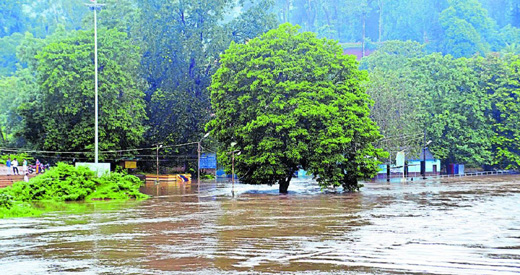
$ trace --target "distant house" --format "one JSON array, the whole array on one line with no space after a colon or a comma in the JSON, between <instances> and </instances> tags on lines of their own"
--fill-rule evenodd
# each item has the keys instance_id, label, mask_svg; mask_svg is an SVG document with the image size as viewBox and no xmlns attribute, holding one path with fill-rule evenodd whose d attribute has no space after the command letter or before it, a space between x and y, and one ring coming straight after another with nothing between
<instances>
[{"instance_id":1,"label":"distant house","mask_svg":"<svg viewBox=\"0 0 520 275\"><path fill-rule=\"evenodd\" d=\"M436 175L440 174L441 162L439 159L435 159L433 155L429 150L428 147L425 151L426 155L426 174L429 175ZM414 172L420 173L420 162L425 159L424 158L423 150L422 149L420 155L417 159L417 157L409 159L408 160L409 169L408 170L409 173L416 173Z\"/></svg>"}]
</instances>

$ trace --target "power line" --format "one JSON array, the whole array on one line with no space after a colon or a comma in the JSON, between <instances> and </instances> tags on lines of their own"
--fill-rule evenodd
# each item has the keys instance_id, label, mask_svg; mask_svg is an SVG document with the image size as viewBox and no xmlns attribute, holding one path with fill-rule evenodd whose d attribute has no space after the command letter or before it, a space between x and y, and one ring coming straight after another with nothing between
<instances>
[{"instance_id":1,"label":"power line","mask_svg":"<svg viewBox=\"0 0 520 275\"><path fill-rule=\"evenodd\" d=\"M0 151L12 152L31 153L64 154L82 154L84 155L93 153L90 151L79 151L75 152L65 151L55 151L39 150L35 150L15 148L0 147ZM118 150L114 150L100 151L100 153L114 153L135 152L149 150L155 150L157 147L151 147L147 148L140 148L132 149ZM170 145L163 145L162 149L163 148L167 148L180 147L191 145L196 145L198 142L191 142L187 143Z\"/></svg>"}]
</instances>

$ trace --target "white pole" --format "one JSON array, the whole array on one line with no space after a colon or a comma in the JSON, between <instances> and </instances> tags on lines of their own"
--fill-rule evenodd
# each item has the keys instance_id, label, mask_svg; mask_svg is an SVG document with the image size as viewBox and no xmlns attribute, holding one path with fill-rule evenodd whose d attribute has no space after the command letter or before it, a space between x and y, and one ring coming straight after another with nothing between
<instances>
[{"instance_id":1,"label":"white pole","mask_svg":"<svg viewBox=\"0 0 520 275\"><path fill-rule=\"evenodd\" d=\"M157 144L156 156L157 166L156 181L158 182L159 166L159 159L158 155L159 149L159 144Z\"/></svg>"},{"instance_id":2,"label":"white pole","mask_svg":"<svg viewBox=\"0 0 520 275\"><path fill-rule=\"evenodd\" d=\"M95 162L97 165L98 161L98 67L97 46L97 15L96 6L94 9L94 36L95 42L94 40L95 52Z\"/></svg>"},{"instance_id":3,"label":"white pole","mask_svg":"<svg viewBox=\"0 0 520 275\"><path fill-rule=\"evenodd\" d=\"M201 150L201 141L200 141L196 144L198 144L198 164L197 177L199 185L200 185L200 166Z\"/></svg>"}]
</instances>

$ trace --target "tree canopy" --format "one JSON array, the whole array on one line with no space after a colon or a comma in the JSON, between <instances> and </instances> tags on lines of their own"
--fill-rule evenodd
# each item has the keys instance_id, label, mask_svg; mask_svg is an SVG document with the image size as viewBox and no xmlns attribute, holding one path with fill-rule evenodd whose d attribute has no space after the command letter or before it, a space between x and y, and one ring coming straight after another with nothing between
<instances>
[{"instance_id":1,"label":"tree canopy","mask_svg":"<svg viewBox=\"0 0 520 275\"><path fill-rule=\"evenodd\" d=\"M418 151L423 147L423 135L432 142L429 147L436 157L442 160L444 165L451 163L463 163L471 167L483 166L488 169L492 164L502 168L518 168L520 151L518 147L518 127L513 126L513 121L518 121L518 88L518 56L510 54L491 54L484 57L458 58L448 55L444 56L440 53L426 54L413 42L390 42L370 56L363 59L362 66L368 69L371 81L367 83L368 92L376 102L371 108L371 115L381 128L381 132L386 138L378 145L390 151L391 155L403 150L409 155L416 156Z\"/></svg>"},{"instance_id":2,"label":"tree canopy","mask_svg":"<svg viewBox=\"0 0 520 275\"><path fill-rule=\"evenodd\" d=\"M63 151L84 151L92 147L93 140L94 115L93 111L94 97L93 36L92 31L78 31L68 37L48 44L37 54L37 76L40 89L33 95L31 100L22 104L19 110L25 124L20 134L41 149ZM134 148L141 143L145 128L142 123L145 119L143 93L136 84L139 56L136 47L130 44L126 38L126 34L113 30L101 30L99 34L99 100L100 150Z\"/></svg>"},{"instance_id":3,"label":"tree canopy","mask_svg":"<svg viewBox=\"0 0 520 275\"><path fill-rule=\"evenodd\" d=\"M366 79L366 73L358 69L358 64L353 56L343 55L341 47L332 40L318 39L315 34L308 32L298 33L298 27L288 24L282 26L244 44L232 43L230 47L221 57L221 65L213 77L211 87L211 101L216 116L207 126L221 144L219 159L230 166L229 152L237 151L236 171L242 182L250 184L280 184L280 192L285 193L293 175L300 167L312 173L321 186L342 186L347 190L359 189L358 179L369 178L377 172L378 159L386 155L381 149L377 149L372 145L381 137L375 124L369 117L369 106L372 102L361 85Z\"/></svg>"},{"instance_id":4,"label":"tree canopy","mask_svg":"<svg viewBox=\"0 0 520 275\"><path fill-rule=\"evenodd\" d=\"M210 115L210 108L208 88L212 75L218 67L218 57L229 45L231 41L244 42L276 26L273 16L267 12L266 1L233 1L229 0L179 1L168 1L147 0L138 2L142 9L140 35L145 43L143 49L142 73L149 84L147 92L149 124L147 138L151 143L156 142L181 143L192 141L199 138ZM228 10L243 9L241 14L229 14Z\"/></svg>"}]
</instances>

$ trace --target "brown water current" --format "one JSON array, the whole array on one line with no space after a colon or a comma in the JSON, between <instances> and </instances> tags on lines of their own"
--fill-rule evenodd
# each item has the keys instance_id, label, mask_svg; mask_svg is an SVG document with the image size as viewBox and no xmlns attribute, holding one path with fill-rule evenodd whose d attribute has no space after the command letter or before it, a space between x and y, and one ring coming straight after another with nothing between
<instances>
[{"instance_id":1,"label":"brown water current","mask_svg":"<svg viewBox=\"0 0 520 275\"><path fill-rule=\"evenodd\" d=\"M361 192L352 194L320 189L311 180L296 180L291 183L289 195L279 195L277 186L251 186L226 182L213 182L151 185L143 187L143 191L155 197L139 202L107 202L78 204L80 212L52 212L38 218L0 219L0 274L77 274L226 274L293 273L316 274L516 274L520 273L520 176L494 176L490 177L400 182L367 182Z\"/></svg>"}]
</instances>

